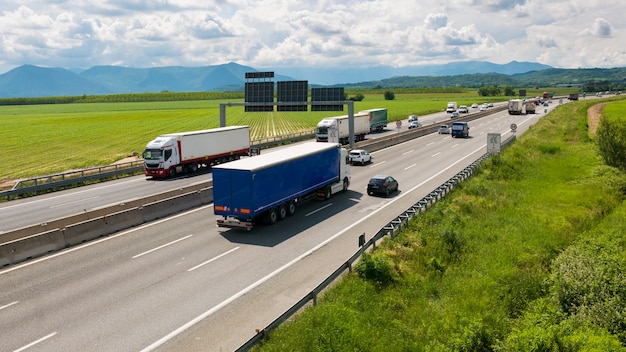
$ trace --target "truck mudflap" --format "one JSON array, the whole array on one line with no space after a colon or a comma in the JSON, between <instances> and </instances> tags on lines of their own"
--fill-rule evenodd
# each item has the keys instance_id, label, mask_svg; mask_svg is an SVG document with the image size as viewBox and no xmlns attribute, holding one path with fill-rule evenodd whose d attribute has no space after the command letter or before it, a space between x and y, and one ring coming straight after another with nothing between
<instances>
[{"instance_id":1,"label":"truck mudflap","mask_svg":"<svg viewBox=\"0 0 626 352\"><path fill-rule=\"evenodd\" d=\"M222 219L217 219L217 226L219 227L230 228L241 229L245 229L249 231L253 228L253 224L252 222L242 221L232 218L224 218Z\"/></svg>"}]
</instances>

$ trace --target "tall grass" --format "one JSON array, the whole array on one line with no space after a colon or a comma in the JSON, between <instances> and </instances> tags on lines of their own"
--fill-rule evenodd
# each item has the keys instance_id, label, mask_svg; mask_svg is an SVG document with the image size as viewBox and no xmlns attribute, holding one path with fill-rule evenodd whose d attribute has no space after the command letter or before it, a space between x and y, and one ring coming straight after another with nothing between
<instances>
[{"instance_id":1,"label":"tall grass","mask_svg":"<svg viewBox=\"0 0 626 352\"><path fill-rule=\"evenodd\" d=\"M624 205L626 177L615 178L615 172L606 172L594 145L579 128L586 115L578 103L565 105L546 116L500 155L489 159L476 177L466 182L449 197L415 220L394 241L388 240L367 258L361 261L356 271L341 281L318 301L318 306L308 309L293 321L278 328L256 351L402 351L583 350L611 346L611 350L623 350L616 338L600 327L583 328L588 340L578 341L578 336L571 338L566 327L562 326L562 346L558 348L559 338L554 338L547 343L511 333L525 328L517 321L535 309L536 303L550 296L551 262L582 234L595 228L605 217ZM372 270L379 270L379 276L389 270L386 281L373 280ZM556 315L544 315L553 320L555 329L559 322Z\"/></svg>"}]
</instances>

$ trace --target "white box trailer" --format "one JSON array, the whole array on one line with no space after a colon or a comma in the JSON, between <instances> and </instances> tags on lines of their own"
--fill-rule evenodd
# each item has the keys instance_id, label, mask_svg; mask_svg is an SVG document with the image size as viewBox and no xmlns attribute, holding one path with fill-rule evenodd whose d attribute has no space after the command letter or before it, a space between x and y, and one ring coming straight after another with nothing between
<instances>
[{"instance_id":1,"label":"white box trailer","mask_svg":"<svg viewBox=\"0 0 626 352\"><path fill-rule=\"evenodd\" d=\"M160 136L148 143L143 153L145 168L145 175L159 178L170 177L182 172L194 172L200 167L208 167L212 165L234 160L250 155L250 133L249 126L231 126L226 127L204 130L166 134Z\"/></svg>"},{"instance_id":2,"label":"white box trailer","mask_svg":"<svg viewBox=\"0 0 626 352\"><path fill-rule=\"evenodd\" d=\"M341 116L329 117L325 118L318 123L316 130L316 140L319 142L328 142L329 140L333 140L333 136L330 135L334 129L337 134L336 140L343 145L349 143L349 115L343 115ZM354 115L354 128L355 142L364 140L366 135L370 132L370 120L369 122L370 115L365 112L360 112L355 114Z\"/></svg>"}]
</instances>

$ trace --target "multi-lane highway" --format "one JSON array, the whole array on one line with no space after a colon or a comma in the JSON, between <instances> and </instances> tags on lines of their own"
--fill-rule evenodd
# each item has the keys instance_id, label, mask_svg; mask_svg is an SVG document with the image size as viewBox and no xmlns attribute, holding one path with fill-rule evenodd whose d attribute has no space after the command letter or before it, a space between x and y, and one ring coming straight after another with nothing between
<instances>
[{"instance_id":1,"label":"multi-lane highway","mask_svg":"<svg viewBox=\"0 0 626 352\"><path fill-rule=\"evenodd\" d=\"M258 226L251 232L217 229L211 205L202 207L59 252L0 270L0 344L6 351L146 351L150 350L191 351L227 351L234 350L310 291L357 250L359 234L368 238L419 199L484 153L488 133L501 133L504 139L509 136L511 122L518 124L517 134L521 134L544 114L513 116L504 111L470 122L470 139L456 139L446 135L433 134L373 153L374 159L370 165L352 167L352 183L348 192L335 196L326 202L312 201L301 206L294 216L272 226ZM4 204L0 208L3 215L10 211L17 217L22 216L24 226L37 220L23 214L43 213L52 218L62 216L64 209L79 205L79 209L89 209L155 192L167 184L206 181L210 174L190 178L161 182L146 181L142 176ZM391 174L400 181L400 191L388 197L370 197L364 192L369 177L380 173Z\"/></svg>"}]
</instances>

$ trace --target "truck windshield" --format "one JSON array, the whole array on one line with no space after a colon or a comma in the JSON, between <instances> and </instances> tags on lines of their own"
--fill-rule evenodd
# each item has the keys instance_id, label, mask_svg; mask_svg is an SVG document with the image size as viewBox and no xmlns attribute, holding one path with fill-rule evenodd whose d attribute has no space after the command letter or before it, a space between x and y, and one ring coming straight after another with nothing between
<instances>
[{"instance_id":1,"label":"truck windshield","mask_svg":"<svg viewBox=\"0 0 626 352\"><path fill-rule=\"evenodd\" d=\"M143 153L143 159L146 160L157 160L161 159L162 155L163 155L162 150L158 149L145 149Z\"/></svg>"},{"instance_id":2,"label":"truck windshield","mask_svg":"<svg viewBox=\"0 0 626 352\"><path fill-rule=\"evenodd\" d=\"M453 124L452 127L453 130L462 130L464 129L464 125L459 125Z\"/></svg>"},{"instance_id":3,"label":"truck windshield","mask_svg":"<svg viewBox=\"0 0 626 352\"><path fill-rule=\"evenodd\" d=\"M317 133L324 134L328 133L328 128L326 127L318 127L317 129Z\"/></svg>"}]
</instances>

